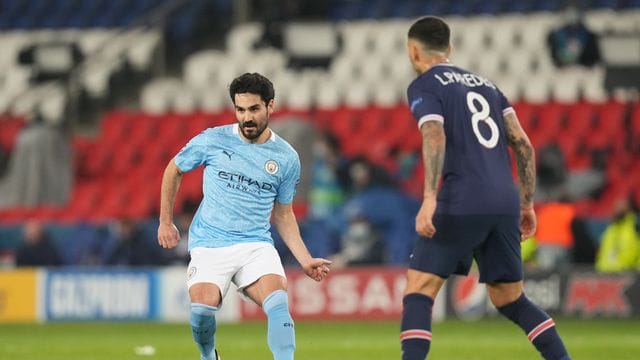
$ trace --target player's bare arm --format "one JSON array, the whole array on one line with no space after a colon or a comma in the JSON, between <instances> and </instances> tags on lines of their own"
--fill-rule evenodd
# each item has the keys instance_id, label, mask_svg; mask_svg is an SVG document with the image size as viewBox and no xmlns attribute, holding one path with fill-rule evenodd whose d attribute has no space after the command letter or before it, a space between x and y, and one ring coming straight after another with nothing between
<instances>
[{"instance_id":1,"label":"player's bare arm","mask_svg":"<svg viewBox=\"0 0 640 360\"><path fill-rule=\"evenodd\" d=\"M436 199L444 162L446 138L442 122L434 121L427 121L422 125L420 129L422 137L422 153L425 172L424 185L423 202L416 219L416 231L421 235L431 237L434 235L436 230L433 224L432 220L437 204Z\"/></svg>"},{"instance_id":2,"label":"player's bare arm","mask_svg":"<svg viewBox=\"0 0 640 360\"><path fill-rule=\"evenodd\" d=\"M521 226L522 238L525 239L534 235L536 227L536 220L535 213L533 209L533 198L535 190L536 175L535 162L535 154L534 149L528 137L522 128L515 113L509 113L505 115L505 129L507 141L509 145L513 150L516 158L516 163L518 176L521 210Z\"/></svg>"},{"instance_id":3,"label":"player's bare arm","mask_svg":"<svg viewBox=\"0 0 640 360\"><path fill-rule=\"evenodd\" d=\"M273 212L273 221L277 229L283 240L301 266L307 275L317 281L323 280L328 274L331 261L320 258L313 258L307 249L301 237L296 218L291 204L282 204L275 201Z\"/></svg>"},{"instance_id":4,"label":"player's bare arm","mask_svg":"<svg viewBox=\"0 0 640 360\"><path fill-rule=\"evenodd\" d=\"M180 238L179 232L173 221L173 209L177 192L179 188L181 180L183 174L172 159L167 166L164 172L161 187L161 196L160 213L158 233L158 243L164 248L169 249L176 246Z\"/></svg>"}]
</instances>

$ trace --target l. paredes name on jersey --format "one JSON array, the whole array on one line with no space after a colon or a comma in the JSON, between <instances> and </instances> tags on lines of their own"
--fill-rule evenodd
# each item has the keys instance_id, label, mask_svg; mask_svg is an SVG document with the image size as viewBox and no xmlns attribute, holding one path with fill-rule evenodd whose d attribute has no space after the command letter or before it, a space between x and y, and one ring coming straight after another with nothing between
<instances>
[{"instance_id":1,"label":"l. paredes name on jersey","mask_svg":"<svg viewBox=\"0 0 640 360\"><path fill-rule=\"evenodd\" d=\"M462 74L452 71L447 71L440 74L434 74L434 76L441 84L445 86L454 83L459 83L469 87L486 86L495 89L495 85L487 79L472 73L466 73Z\"/></svg>"}]
</instances>

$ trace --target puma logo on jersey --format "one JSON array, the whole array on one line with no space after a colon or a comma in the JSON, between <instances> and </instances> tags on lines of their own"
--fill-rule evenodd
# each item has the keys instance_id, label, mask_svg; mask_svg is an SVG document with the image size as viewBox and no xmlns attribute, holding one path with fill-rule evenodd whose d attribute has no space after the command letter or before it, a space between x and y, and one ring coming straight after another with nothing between
<instances>
[{"instance_id":1,"label":"puma logo on jersey","mask_svg":"<svg viewBox=\"0 0 640 360\"><path fill-rule=\"evenodd\" d=\"M225 150L223 150L223 153L228 156L229 160L231 160L231 156L235 153L234 152Z\"/></svg>"}]
</instances>

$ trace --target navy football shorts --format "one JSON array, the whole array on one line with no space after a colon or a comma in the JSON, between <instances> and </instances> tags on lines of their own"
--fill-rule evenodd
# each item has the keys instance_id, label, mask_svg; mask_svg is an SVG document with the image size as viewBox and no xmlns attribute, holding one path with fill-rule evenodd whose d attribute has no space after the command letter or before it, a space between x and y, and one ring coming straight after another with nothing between
<instances>
[{"instance_id":1,"label":"navy football shorts","mask_svg":"<svg viewBox=\"0 0 640 360\"><path fill-rule=\"evenodd\" d=\"M523 279L523 269L521 255L519 216L493 215L435 215L433 221L436 228L436 233L433 238L422 237L418 239L411 257L409 267L416 270L435 274L446 279L452 274L467 275L474 257L478 265L480 274L480 282L489 283L515 282Z\"/></svg>"}]
</instances>

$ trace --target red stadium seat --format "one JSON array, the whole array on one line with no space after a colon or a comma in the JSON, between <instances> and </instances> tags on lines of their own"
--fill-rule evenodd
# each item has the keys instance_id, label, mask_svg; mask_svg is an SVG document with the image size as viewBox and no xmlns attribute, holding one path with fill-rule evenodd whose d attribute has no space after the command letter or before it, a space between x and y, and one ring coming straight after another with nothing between
<instances>
[{"instance_id":1,"label":"red stadium seat","mask_svg":"<svg viewBox=\"0 0 640 360\"><path fill-rule=\"evenodd\" d=\"M537 132L541 132L544 134L549 134L550 137L558 133L562 126L566 115L566 105L558 103L551 102L540 106L538 113L538 117Z\"/></svg>"},{"instance_id":2,"label":"red stadium seat","mask_svg":"<svg viewBox=\"0 0 640 360\"><path fill-rule=\"evenodd\" d=\"M569 136L580 137L587 133L591 127L595 113L595 108L593 104L584 102L579 102L569 106L567 117L567 120L564 133Z\"/></svg>"},{"instance_id":3,"label":"red stadium seat","mask_svg":"<svg viewBox=\"0 0 640 360\"><path fill-rule=\"evenodd\" d=\"M626 105L617 101L610 101L598 107L594 132L603 133L609 136L619 138L619 135L622 135L624 131L624 121L626 109Z\"/></svg>"},{"instance_id":4,"label":"red stadium seat","mask_svg":"<svg viewBox=\"0 0 640 360\"><path fill-rule=\"evenodd\" d=\"M522 127L527 133L531 132L534 125L534 119L537 108L533 105L529 103L525 102L514 103L513 106L519 121Z\"/></svg>"}]
</instances>

